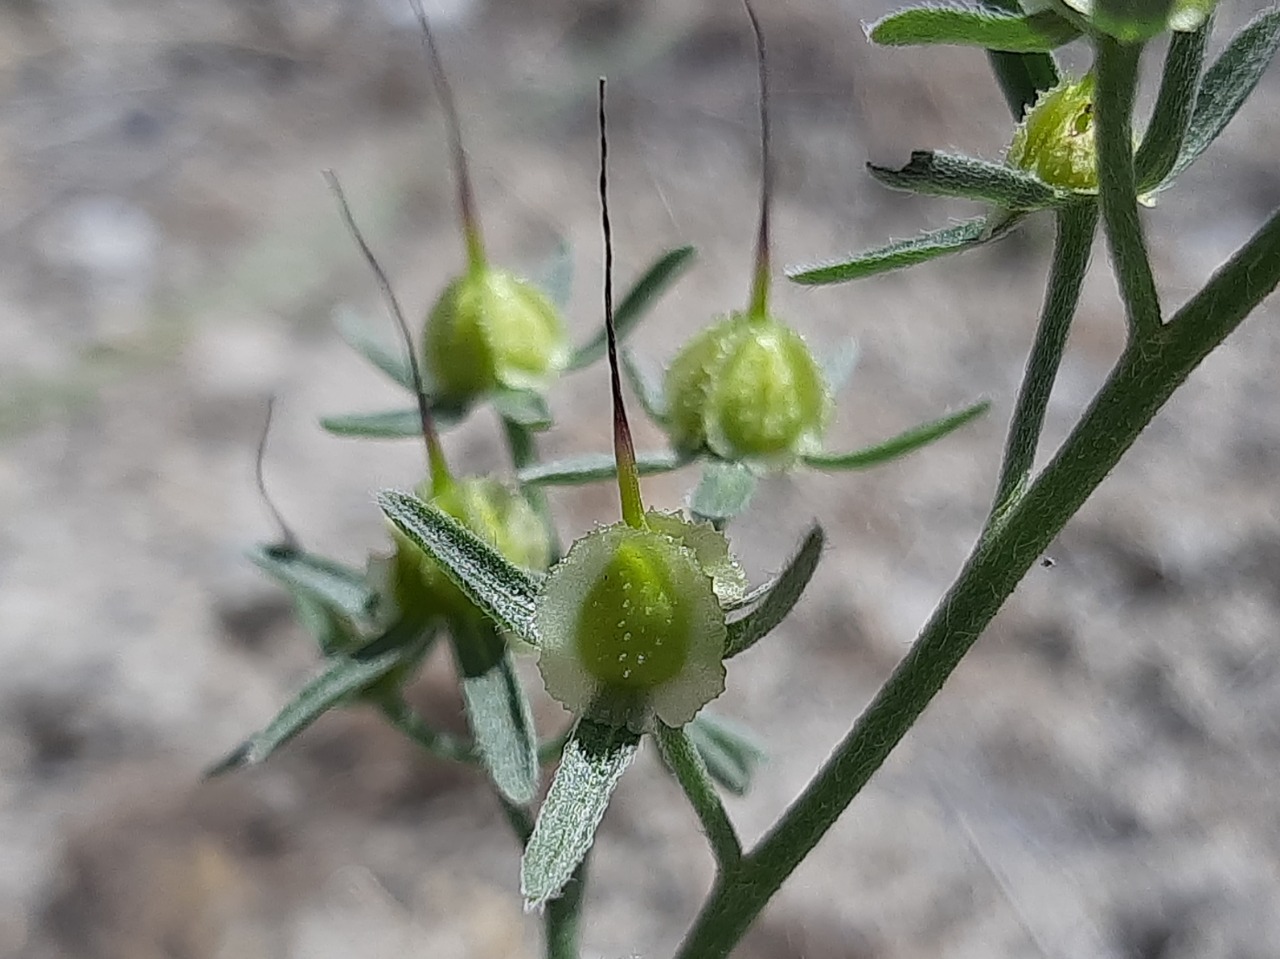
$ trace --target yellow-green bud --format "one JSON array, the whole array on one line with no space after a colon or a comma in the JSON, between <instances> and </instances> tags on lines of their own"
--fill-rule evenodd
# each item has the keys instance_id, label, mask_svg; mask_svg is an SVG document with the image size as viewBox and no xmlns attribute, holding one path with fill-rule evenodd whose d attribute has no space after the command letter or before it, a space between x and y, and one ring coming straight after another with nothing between
<instances>
[{"instance_id":1,"label":"yellow-green bud","mask_svg":"<svg viewBox=\"0 0 1280 959\"><path fill-rule=\"evenodd\" d=\"M570 347L562 319L548 298L538 288L506 271L481 265L450 282L427 318L424 341L426 366L438 395L447 400L463 402L498 388L541 390L569 363Z\"/></svg>"},{"instance_id":2,"label":"yellow-green bud","mask_svg":"<svg viewBox=\"0 0 1280 959\"><path fill-rule=\"evenodd\" d=\"M624 723L641 732L653 716L670 726L681 726L724 690L725 617L719 596L740 597L746 579L730 557L723 536L704 524L691 524L672 514L649 512L644 529L618 524L595 530L573 544L564 560L551 570L534 609L540 638L539 665L549 694L577 714L612 723Z\"/></svg>"},{"instance_id":3,"label":"yellow-green bud","mask_svg":"<svg viewBox=\"0 0 1280 959\"><path fill-rule=\"evenodd\" d=\"M545 526L525 497L491 478L472 477L451 482L445 491L429 499L430 503L456 520L520 568L537 571L546 569L550 558L550 546ZM396 603L402 613L424 619L440 617L450 620L483 615L436 564L397 528L392 527L396 548L393 573L393 586Z\"/></svg>"},{"instance_id":4,"label":"yellow-green bud","mask_svg":"<svg viewBox=\"0 0 1280 959\"><path fill-rule=\"evenodd\" d=\"M1093 109L1094 79L1091 73L1078 81L1065 80L1057 86L1041 94L1016 130L1007 157L1010 165L1031 172L1049 185L1078 192L1092 193L1097 191L1098 179Z\"/></svg>"},{"instance_id":5,"label":"yellow-green bud","mask_svg":"<svg viewBox=\"0 0 1280 959\"><path fill-rule=\"evenodd\" d=\"M700 333L681 350L667 371L666 394L670 401L668 427L672 444L682 451L693 452L706 448L724 459L788 466L797 456L818 449L832 410L832 399L822 371L800 335L771 317L732 313Z\"/></svg>"}]
</instances>

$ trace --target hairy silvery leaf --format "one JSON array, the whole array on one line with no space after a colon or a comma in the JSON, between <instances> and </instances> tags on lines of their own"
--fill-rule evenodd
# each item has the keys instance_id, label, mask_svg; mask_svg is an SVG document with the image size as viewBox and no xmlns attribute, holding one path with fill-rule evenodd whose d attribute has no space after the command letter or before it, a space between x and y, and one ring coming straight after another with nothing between
<instances>
[{"instance_id":1,"label":"hairy silvery leaf","mask_svg":"<svg viewBox=\"0 0 1280 959\"><path fill-rule=\"evenodd\" d=\"M528 842L521 862L521 890L528 907L540 907L558 895L590 848L610 798L620 778L635 756L641 736L623 727L615 728L582 719L564 749L561 761Z\"/></svg>"},{"instance_id":2,"label":"hairy silvery leaf","mask_svg":"<svg viewBox=\"0 0 1280 959\"><path fill-rule=\"evenodd\" d=\"M1045 183L1031 173L1000 164L969 157L930 151L914 151L908 164L899 170L867 164L867 168L875 179L891 188L920 194L955 197L990 203L1005 209L1026 211L1055 207L1070 201L1073 194Z\"/></svg>"},{"instance_id":3,"label":"hairy silvery leaf","mask_svg":"<svg viewBox=\"0 0 1280 959\"><path fill-rule=\"evenodd\" d=\"M739 463L717 460L708 460L704 465L701 479L690 495L689 509L695 516L715 522L725 522L739 515L746 510L758 484L758 478L750 469Z\"/></svg>"},{"instance_id":4,"label":"hairy silvery leaf","mask_svg":"<svg viewBox=\"0 0 1280 959\"><path fill-rule=\"evenodd\" d=\"M378 594L367 582L364 573L318 555L275 547L258 546L248 553L252 561L297 596L315 600L355 621L365 621L375 613L378 603Z\"/></svg>"},{"instance_id":5,"label":"hairy silvery leaf","mask_svg":"<svg viewBox=\"0 0 1280 959\"><path fill-rule=\"evenodd\" d=\"M410 391L414 390L411 368L407 358L401 350L386 344L384 340L370 329L369 325L356 314L345 310L337 313L335 324L342 339L400 386Z\"/></svg>"},{"instance_id":6,"label":"hairy silvery leaf","mask_svg":"<svg viewBox=\"0 0 1280 959\"><path fill-rule=\"evenodd\" d=\"M783 621L798 601L817 567L824 542L824 535L820 527L814 526L807 535L800 548L773 583L769 591L751 611L741 618L729 623L725 655L726 659L745 651L770 632Z\"/></svg>"},{"instance_id":7,"label":"hairy silvery leaf","mask_svg":"<svg viewBox=\"0 0 1280 959\"><path fill-rule=\"evenodd\" d=\"M757 743L753 734L738 724L730 722L705 709L684 728L713 780L736 796L743 796L750 787L755 770L765 760L765 753Z\"/></svg>"}]
</instances>

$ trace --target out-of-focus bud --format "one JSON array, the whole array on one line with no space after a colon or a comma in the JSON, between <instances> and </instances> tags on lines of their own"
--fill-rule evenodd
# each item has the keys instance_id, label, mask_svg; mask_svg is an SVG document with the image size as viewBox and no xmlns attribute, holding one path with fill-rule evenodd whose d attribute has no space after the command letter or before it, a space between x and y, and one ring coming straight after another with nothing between
<instances>
[{"instance_id":1,"label":"out-of-focus bud","mask_svg":"<svg viewBox=\"0 0 1280 959\"><path fill-rule=\"evenodd\" d=\"M1093 111L1094 79L1091 73L1078 81L1066 80L1042 94L1029 110L1015 132L1007 157L1009 164L1032 173L1049 185L1078 192L1093 193L1098 189L1097 155Z\"/></svg>"},{"instance_id":2,"label":"out-of-focus bud","mask_svg":"<svg viewBox=\"0 0 1280 959\"><path fill-rule=\"evenodd\" d=\"M697 335L679 353L667 371L666 394L669 400L669 434L674 447L692 453L706 448L724 459L766 465L788 466L800 455L818 449L831 414L832 398L820 368L800 335L771 317L733 313Z\"/></svg>"},{"instance_id":3,"label":"out-of-focus bud","mask_svg":"<svg viewBox=\"0 0 1280 959\"><path fill-rule=\"evenodd\" d=\"M544 390L567 365L571 351L563 321L547 297L533 285L504 270L478 265L449 284L431 311L425 325L424 348L426 365L438 398L463 404L497 388Z\"/></svg>"}]
</instances>

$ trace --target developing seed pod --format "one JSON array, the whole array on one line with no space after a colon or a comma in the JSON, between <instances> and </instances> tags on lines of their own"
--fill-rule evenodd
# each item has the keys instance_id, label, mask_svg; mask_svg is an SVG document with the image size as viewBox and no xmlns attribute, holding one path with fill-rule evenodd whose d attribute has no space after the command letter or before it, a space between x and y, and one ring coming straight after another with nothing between
<instances>
[{"instance_id":1,"label":"developing seed pod","mask_svg":"<svg viewBox=\"0 0 1280 959\"><path fill-rule=\"evenodd\" d=\"M654 717L669 726L682 726L724 691L725 616L717 593L717 576L702 563L698 551L675 534L687 528L691 539L718 536L727 559L727 543L709 526L695 526L669 514L645 513L646 527L636 528L624 522L596 530L577 541L549 575L534 610L542 643L538 662L548 693L578 715L642 731ZM733 586L741 594L741 570L731 561Z\"/></svg>"},{"instance_id":2,"label":"developing seed pod","mask_svg":"<svg viewBox=\"0 0 1280 959\"><path fill-rule=\"evenodd\" d=\"M473 477L459 480L450 480L442 492L433 495L427 483L417 493L489 544L515 565L531 571L545 570L550 560L550 543L545 525L524 496L492 478ZM442 570L393 525L392 530L396 548L391 576L395 601L403 614L424 620L437 617L452 621L484 615L467 599Z\"/></svg>"},{"instance_id":3,"label":"developing seed pod","mask_svg":"<svg viewBox=\"0 0 1280 959\"><path fill-rule=\"evenodd\" d=\"M1082 193L1096 193L1098 186L1097 160L1093 111L1094 79L1091 73L1078 81L1066 80L1040 96L1016 129L1007 157L1008 164L1032 173L1049 185Z\"/></svg>"},{"instance_id":4,"label":"developing seed pod","mask_svg":"<svg viewBox=\"0 0 1280 959\"><path fill-rule=\"evenodd\" d=\"M434 38L420 4L414 2L435 89L446 116L458 194L458 207L468 259L467 271L450 282L426 318L424 333L424 359L438 398L461 405L497 388L544 390L568 364L572 352L563 320L549 299L533 285L487 262L454 100Z\"/></svg>"},{"instance_id":5,"label":"developing seed pod","mask_svg":"<svg viewBox=\"0 0 1280 959\"><path fill-rule=\"evenodd\" d=\"M508 272L482 264L450 282L430 313L425 324L424 345L426 365L439 398L462 403L498 388L544 390L567 365L571 351L563 321L545 293Z\"/></svg>"},{"instance_id":6,"label":"developing seed pod","mask_svg":"<svg viewBox=\"0 0 1280 959\"><path fill-rule=\"evenodd\" d=\"M755 268L749 309L729 314L693 338L676 356L666 374L665 391L669 404L668 436L676 448L689 454L708 450L724 459L766 466L788 467L800 455L818 449L832 412L833 400L822 372L801 336L769 313L768 298L771 276L769 224L772 186L767 65L763 36L751 5L744 2L756 41L759 78L762 172L760 215Z\"/></svg>"}]
</instances>

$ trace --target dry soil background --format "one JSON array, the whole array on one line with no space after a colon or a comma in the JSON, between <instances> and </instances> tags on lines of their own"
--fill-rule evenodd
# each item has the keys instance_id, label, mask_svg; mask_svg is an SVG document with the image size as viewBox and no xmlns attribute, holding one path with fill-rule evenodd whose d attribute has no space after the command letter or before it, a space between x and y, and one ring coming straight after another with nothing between
<instances>
[{"instance_id":1,"label":"dry soil background","mask_svg":"<svg viewBox=\"0 0 1280 959\"><path fill-rule=\"evenodd\" d=\"M267 718L316 666L283 598L251 571L240 550L272 532L252 486L252 451L267 394L282 396L267 472L284 510L313 546L355 561L387 542L369 491L417 481L417 447L360 445L321 434L316 414L389 404L394 395L335 339L330 317L341 306L380 315L370 282L341 231L318 170L336 168L407 302L424 306L461 261L438 115L403 4L332 0L6 0L0 12L0 955L44 959L288 959L536 956L538 923L518 908L515 849L477 778L429 763L361 713L330 716L264 769L205 785L199 770ZM1276 305L1269 305L1198 372L1025 584L920 724L741 946L741 957L1265 959L1280 941L1280 517ZM778 308L819 345L856 337L863 355L830 442L868 442L985 393L995 402L989 419L917 457L868 475L772 479L734 538L754 575L775 568L812 517L826 524L830 546L814 587L792 620L734 667L721 710L759 729L773 756L756 791L730 808L752 839L798 790L903 651L962 559L981 519L1038 300L1050 239L1043 223L968 257L827 292L780 288ZM574 331L584 337L599 320L592 91L602 69L612 76L615 223L622 280L677 242L696 243L700 261L636 338L645 353L664 359L702 319L744 301L756 186L753 63L736 2L437 2L433 11L465 116L493 256L534 271L564 235L575 247ZM837 0L794 0L762 9L774 53L779 172L776 246L785 262L825 257L966 214L965 207L890 195L861 174L864 160L899 161L915 146L1000 154L1009 124L980 54L870 50L858 24L880 10ZM585 935L588 956L669 955L707 885L711 867L691 813L648 755L623 783L599 841ZM1207 160L1147 219L1165 299L1177 303L1280 202L1280 72L1276 70ZM1104 267L1091 281L1050 418L1059 438L1117 352L1121 320ZM607 448L598 367L557 387L550 452ZM502 468L493 422L484 416L446 440L465 469ZM555 499L569 530L611 517L614 497L604 488ZM442 722L458 721L436 663L416 696ZM652 502L675 507L691 478L679 475L646 486ZM1252 4L1226 2L1220 28L1240 25Z\"/></svg>"}]
</instances>

